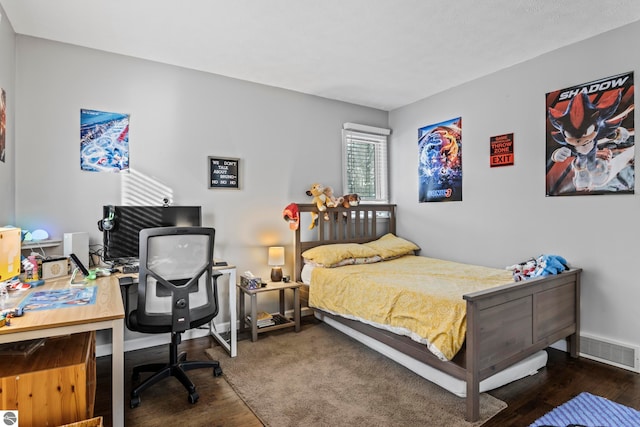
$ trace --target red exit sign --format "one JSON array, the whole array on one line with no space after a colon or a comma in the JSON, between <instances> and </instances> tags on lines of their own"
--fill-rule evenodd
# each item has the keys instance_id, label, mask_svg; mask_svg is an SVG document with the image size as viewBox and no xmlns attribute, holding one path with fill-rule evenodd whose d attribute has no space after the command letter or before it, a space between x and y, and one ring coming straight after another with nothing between
<instances>
[{"instance_id":1,"label":"red exit sign","mask_svg":"<svg viewBox=\"0 0 640 427\"><path fill-rule=\"evenodd\" d=\"M490 167L514 165L514 133L501 135L490 137Z\"/></svg>"}]
</instances>

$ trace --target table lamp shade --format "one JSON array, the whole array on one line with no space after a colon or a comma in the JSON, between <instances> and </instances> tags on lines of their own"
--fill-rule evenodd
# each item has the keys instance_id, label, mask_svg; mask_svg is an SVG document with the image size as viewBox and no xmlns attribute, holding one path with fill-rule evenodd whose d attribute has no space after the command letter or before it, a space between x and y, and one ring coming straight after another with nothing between
<instances>
[{"instance_id":1,"label":"table lamp shade","mask_svg":"<svg viewBox=\"0 0 640 427\"><path fill-rule=\"evenodd\" d=\"M284 247L270 247L268 253L268 264L272 266L280 266L284 265Z\"/></svg>"},{"instance_id":2,"label":"table lamp shade","mask_svg":"<svg viewBox=\"0 0 640 427\"><path fill-rule=\"evenodd\" d=\"M284 257L284 247L269 247L268 254L268 264L273 267L271 271L271 281L278 282L282 280L282 270L281 266L285 264Z\"/></svg>"}]
</instances>

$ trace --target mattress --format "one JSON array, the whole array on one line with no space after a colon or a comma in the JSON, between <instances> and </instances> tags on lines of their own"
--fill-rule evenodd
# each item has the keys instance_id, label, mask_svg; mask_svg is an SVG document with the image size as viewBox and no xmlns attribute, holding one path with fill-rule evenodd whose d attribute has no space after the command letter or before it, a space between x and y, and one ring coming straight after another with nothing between
<instances>
[{"instance_id":1,"label":"mattress","mask_svg":"<svg viewBox=\"0 0 640 427\"><path fill-rule=\"evenodd\" d=\"M503 285L513 281L511 273L506 270L465 264L425 257L409 255L392 260L363 265L350 265L334 268L316 268L311 273L309 306L408 336L415 341L425 344L431 352L442 360L451 360L464 343L466 332L466 303L462 295Z\"/></svg>"}]
</instances>

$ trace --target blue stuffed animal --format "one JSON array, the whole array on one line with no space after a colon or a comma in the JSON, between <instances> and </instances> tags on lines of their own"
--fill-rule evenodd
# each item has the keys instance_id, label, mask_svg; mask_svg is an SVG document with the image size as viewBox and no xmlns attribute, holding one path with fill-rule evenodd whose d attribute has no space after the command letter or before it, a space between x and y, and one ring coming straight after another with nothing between
<instances>
[{"instance_id":1,"label":"blue stuffed animal","mask_svg":"<svg viewBox=\"0 0 640 427\"><path fill-rule=\"evenodd\" d=\"M566 260L562 257L558 255L542 255L537 258L537 263L536 270L533 275L533 277L537 277L558 274L568 269L568 264Z\"/></svg>"}]
</instances>

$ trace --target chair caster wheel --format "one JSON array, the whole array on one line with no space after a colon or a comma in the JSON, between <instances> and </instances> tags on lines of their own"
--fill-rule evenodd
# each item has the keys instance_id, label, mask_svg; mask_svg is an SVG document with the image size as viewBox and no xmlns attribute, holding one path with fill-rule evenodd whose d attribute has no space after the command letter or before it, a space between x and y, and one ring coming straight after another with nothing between
<instances>
[{"instance_id":1,"label":"chair caster wheel","mask_svg":"<svg viewBox=\"0 0 640 427\"><path fill-rule=\"evenodd\" d=\"M130 408L132 408L132 409L137 407L140 405L141 401L139 396L135 396L137 397L132 397L130 401Z\"/></svg>"},{"instance_id":2,"label":"chair caster wheel","mask_svg":"<svg viewBox=\"0 0 640 427\"><path fill-rule=\"evenodd\" d=\"M196 392L194 392L189 394L188 399L189 403L194 404L198 401L199 397L199 394Z\"/></svg>"},{"instance_id":3,"label":"chair caster wheel","mask_svg":"<svg viewBox=\"0 0 640 427\"><path fill-rule=\"evenodd\" d=\"M213 376L216 377L222 376L223 372L221 368L222 367L217 367L213 369Z\"/></svg>"}]
</instances>

